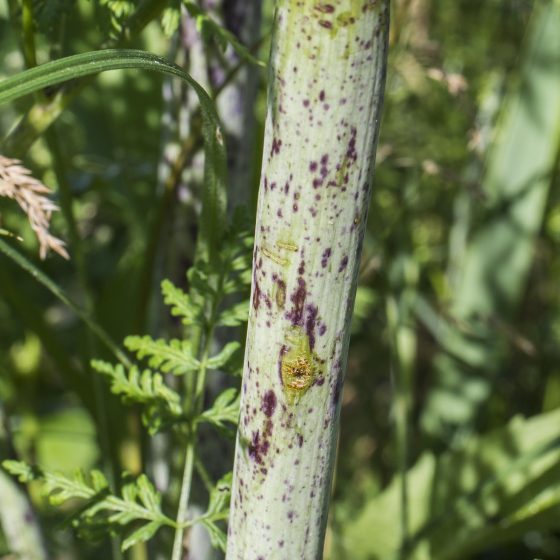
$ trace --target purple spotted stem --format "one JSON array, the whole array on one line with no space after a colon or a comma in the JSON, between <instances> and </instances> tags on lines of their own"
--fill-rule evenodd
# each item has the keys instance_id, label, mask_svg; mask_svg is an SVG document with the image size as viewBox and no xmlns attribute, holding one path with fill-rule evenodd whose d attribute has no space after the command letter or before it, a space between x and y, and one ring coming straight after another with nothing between
<instances>
[{"instance_id":1,"label":"purple spotted stem","mask_svg":"<svg viewBox=\"0 0 560 560\"><path fill-rule=\"evenodd\" d=\"M227 554L227 560L321 559L322 555L338 432L340 400L348 350L350 323L370 195L385 81L389 18L388 0L339 0L328 3L314 0L277 0L264 154L256 228L251 305L242 391L241 414L237 442Z\"/></svg>"}]
</instances>

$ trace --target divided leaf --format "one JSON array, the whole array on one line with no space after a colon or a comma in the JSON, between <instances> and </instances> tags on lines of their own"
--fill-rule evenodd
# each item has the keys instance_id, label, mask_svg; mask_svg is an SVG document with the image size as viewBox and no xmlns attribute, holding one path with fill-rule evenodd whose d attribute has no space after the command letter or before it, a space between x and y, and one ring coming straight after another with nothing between
<instances>
[{"instance_id":1,"label":"divided leaf","mask_svg":"<svg viewBox=\"0 0 560 560\"><path fill-rule=\"evenodd\" d=\"M204 412L197 418L196 422L207 422L220 428L226 428L225 423L230 423L237 426L239 416L240 402L240 395L237 389L230 388L221 393L216 399L212 407Z\"/></svg>"},{"instance_id":2,"label":"divided leaf","mask_svg":"<svg viewBox=\"0 0 560 560\"><path fill-rule=\"evenodd\" d=\"M123 552L136 543L145 541L152 537L156 531L164 525L174 527L175 522L161 512L161 496L145 474L135 479L129 478L123 486L121 496L111 494L107 480L101 472L96 470L87 475L82 470L77 470L71 475L55 472L44 471L17 461L5 461L2 466L9 472L25 482L36 480L43 482L43 491L52 505L58 506L70 500L82 500L90 503L76 514L73 524L85 534L93 534L92 530L121 528L133 523L143 522L141 527L135 529L122 543Z\"/></svg>"},{"instance_id":3,"label":"divided leaf","mask_svg":"<svg viewBox=\"0 0 560 560\"><path fill-rule=\"evenodd\" d=\"M227 519L229 510L229 505L231 496L232 472L225 475L216 485L210 494L210 499L207 511L200 517L195 519L192 524L200 523L207 529L213 546L220 549L225 552L227 541L227 536L225 530L217 523Z\"/></svg>"},{"instance_id":4,"label":"divided leaf","mask_svg":"<svg viewBox=\"0 0 560 560\"><path fill-rule=\"evenodd\" d=\"M92 367L97 371L110 379L112 392L122 398L124 402L131 402L141 404L144 408L143 420L150 433L154 434L164 425L178 420L182 415L181 400L179 394L164 384L162 376L149 370L140 371L135 365L129 369L128 376L121 363L115 366L101 361L92 361Z\"/></svg>"},{"instance_id":5,"label":"divided leaf","mask_svg":"<svg viewBox=\"0 0 560 560\"><path fill-rule=\"evenodd\" d=\"M108 490L108 482L104 475L99 470L94 470L87 476L79 469L74 471L72 475L66 475L61 473L44 471L39 468L20 461L7 460L2 463L5 470L18 478L20 482L27 483L38 480L43 482L44 493L53 505L59 505L71 499L90 500Z\"/></svg>"},{"instance_id":6,"label":"divided leaf","mask_svg":"<svg viewBox=\"0 0 560 560\"><path fill-rule=\"evenodd\" d=\"M131 547L139 542L146 542L152 538L157 531L161 528L162 524L157 521L151 521L132 532L122 543L121 550L125 551Z\"/></svg>"},{"instance_id":7,"label":"divided leaf","mask_svg":"<svg viewBox=\"0 0 560 560\"><path fill-rule=\"evenodd\" d=\"M227 369L231 362L233 362L240 352L241 346L239 342L235 341L227 344L221 351L221 352L207 361L207 367L210 369L218 369L223 368Z\"/></svg>"},{"instance_id":8,"label":"divided leaf","mask_svg":"<svg viewBox=\"0 0 560 560\"><path fill-rule=\"evenodd\" d=\"M242 325L248 321L249 309L249 301L244 301L225 310L221 313L217 323L218 326L234 327Z\"/></svg>"},{"instance_id":9,"label":"divided leaf","mask_svg":"<svg viewBox=\"0 0 560 560\"><path fill-rule=\"evenodd\" d=\"M200 307L192 302L191 297L168 280L164 280L161 286L165 304L171 307L171 314L176 317L180 317L184 325L202 324L204 320L204 316Z\"/></svg>"},{"instance_id":10,"label":"divided leaf","mask_svg":"<svg viewBox=\"0 0 560 560\"><path fill-rule=\"evenodd\" d=\"M135 352L139 359L148 358L148 363L150 367L158 369L165 373L171 373L175 375L180 375L199 370L200 366L200 362L195 358L191 345L189 341L172 340L166 341L162 339L154 340L148 336L141 337L137 336L130 336L125 339L125 345L130 351Z\"/></svg>"}]
</instances>

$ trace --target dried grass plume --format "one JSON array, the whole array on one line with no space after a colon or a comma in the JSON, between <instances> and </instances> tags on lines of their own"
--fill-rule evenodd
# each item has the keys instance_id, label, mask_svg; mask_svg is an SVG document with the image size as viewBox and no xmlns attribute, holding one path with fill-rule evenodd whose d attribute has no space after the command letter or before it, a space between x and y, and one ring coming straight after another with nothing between
<instances>
[{"instance_id":1,"label":"dried grass plume","mask_svg":"<svg viewBox=\"0 0 560 560\"><path fill-rule=\"evenodd\" d=\"M31 176L31 172L21 164L19 160L8 158L0 155L0 197L6 197L17 202L28 218L30 224L38 239L40 246L40 258L45 259L49 249L57 253L66 259L70 259L65 247L65 243L52 235L49 230L52 213L58 211L58 207L49 199L50 189L38 180Z\"/></svg>"}]
</instances>

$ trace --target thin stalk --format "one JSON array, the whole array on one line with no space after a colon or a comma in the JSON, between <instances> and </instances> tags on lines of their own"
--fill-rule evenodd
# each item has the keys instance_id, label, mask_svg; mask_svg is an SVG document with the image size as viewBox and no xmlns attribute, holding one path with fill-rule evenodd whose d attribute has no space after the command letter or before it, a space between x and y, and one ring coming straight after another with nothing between
<instances>
[{"instance_id":1,"label":"thin stalk","mask_svg":"<svg viewBox=\"0 0 560 560\"><path fill-rule=\"evenodd\" d=\"M215 326L218 318L218 310L222 296L224 279L221 275L217 280L216 297L207 307L208 324L206 329L198 328L193 334L193 341L199 339L200 357L200 366L194 391L188 390L191 377L186 377L187 389L187 395L191 395L191 404L190 417L194 419L201 413L204 405L204 396L208 369L207 364L209 358L214 337ZM188 510L196 453L197 422L192 422L185 454L185 460L176 523L176 529L172 554L172 560L182 560L184 530L189 526L188 519Z\"/></svg>"},{"instance_id":2,"label":"thin stalk","mask_svg":"<svg viewBox=\"0 0 560 560\"><path fill-rule=\"evenodd\" d=\"M385 81L389 12L389 1L340 0L329 4L312 0L278 0L272 46L268 109L254 251L252 296L247 338L240 419L237 440L227 554L229 560L252 558L322 558L339 424L340 404L349 345L350 327L371 188Z\"/></svg>"},{"instance_id":3,"label":"thin stalk","mask_svg":"<svg viewBox=\"0 0 560 560\"><path fill-rule=\"evenodd\" d=\"M23 0L22 7L23 52L25 63L27 68L31 68L37 65L35 40L33 14L33 0Z\"/></svg>"},{"instance_id":4,"label":"thin stalk","mask_svg":"<svg viewBox=\"0 0 560 560\"><path fill-rule=\"evenodd\" d=\"M217 100L220 95L227 87L233 83L240 71L249 64L246 59L240 59L228 72L223 81L216 87L212 93L213 100ZM248 50L251 54L256 55L266 40L270 39L268 33L259 38Z\"/></svg>"},{"instance_id":5,"label":"thin stalk","mask_svg":"<svg viewBox=\"0 0 560 560\"><path fill-rule=\"evenodd\" d=\"M411 378L416 352L416 338L413 328L408 324L411 317L410 301L413 296L406 290L397 296L388 297L387 308L388 325L391 334L392 350L392 374L394 387L393 406L396 446L400 488L400 527L401 543L399 553L400 560L405 560L408 554L410 535L408 476L409 419L410 415L411 392Z\"/></svg>"},{"instance_id":6,"label":"thin stalk","mask_svg":"<svg viewBox=\"0 0 560 560\"><path fill-rule=\"evenodd\" d=\"M188 514L188 505L191 487L195 455L195 439L194 434L190 434L186 449L184 469L183 474L179 502L179 506L177 514L177 522L172 553L172 560L181 560L183 556L183 552L184 524L187 520Z\"/></svg>"},{"instance_id":7,"label":"thin stalk","mask_svg":"<svg viewBox=\"0 0 560 560\"><path fill-rule=\"evenodd\" d=\"M395 413L398 462L398 467L400 478L400 501L401 513L400 517L401 533L400 560L406 560L408 551L410 537L409 518L409 499L407 471L408 469L408 422L409 415L408 410L407 395L403 393L403 389L401 386L395 399ZM402 380L398 380L397 384L402 386Z\"/></svg>"},{"instance_id":8,"label":"thin stalk","mask_svg":"<svg viewBox=\"0 0 560 560\"><path fill-rule=\"evenodd\" d=\"M205 487L209 494L213 490L214 484L209 473L203 463L199 458L195 458L195 468L197 472L202 480Z\"/></svg>"},{"instance_id":9,"label":"thin stalk","mask_svg":"<svg viewBox=\"0 0 560 560\"><path fill-rule=\"evenodd\" d=\"M185 460L178 510L176 520L177 525L172 552L172 560L181 560L183 549L183 542L185 527L188 520L188 508L190 497L195 460L195 453L197 428L195 424L193 423L186 446ZM206 334L203 355L202 354L201 365L197 377L196 389L192 399L194 418L200 413L202 408L207 369L207 363L209 356L212 339L212 329L209 329L210 332Z\"/></svg>"}]
</instances>

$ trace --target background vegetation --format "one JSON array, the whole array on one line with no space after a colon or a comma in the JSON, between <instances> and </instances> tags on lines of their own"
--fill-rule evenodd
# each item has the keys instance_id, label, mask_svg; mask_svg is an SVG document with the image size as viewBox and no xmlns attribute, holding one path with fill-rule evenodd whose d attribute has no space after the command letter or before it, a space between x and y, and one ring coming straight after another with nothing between
<instances>
[{"instance_id":1,"label":"background vegetation","mask_svg":"<svg viewBox=\"0 0 560 560\"><path fill-rule=\"evenodd\" d=\"M560 559L560 254L560 4L554 0L394 0L385 114L356 308L343 408L336 483L325 556L329 558ZM188 291L194 284L184 276L195 260L202 186L200 124L194 98L175 83L138 70L118 70L92 80L30 149L7 133L37 98L28 97L1 108L0 131L6 138L0 154L21 159L51 189L62 212L54 214L52 233L68 241L69 262L53 254L39 263L37 243L24 215L14 202L0 197L1 230L23 237L0 239L24 253L118 342L130 335L182 338L184 326L164 307L158 286L164 277ZM183 451L165 436L149 437L142 426L139 409L124 407L90 366L90 359L114 359L79 318L30 275L0 253L0 459L20 459L54 472L97 468L148 474L165 495L164 510L176 503ZM221 88L213 70L237 68L230 46L224 53L211 32L172 2L162 2L147 27L130 37L122 33L137 4L123 0L9 0L0 3L0 77L5 78L37 63L117 44L147 50L182 64L212 92ZM27 486L51 558L97 558L111 549L107 539L85 545L71 526L72 504L56 509L43 498L38 484ZM266 94L266 72L253 65L258 85L251 131L241 145L250 156L242 190L230 198L254 212ZM206 507L205 490L231 468L230 435L202 428L200 454L206 465L193 479L193 503ZM254 32L253 54L266 61L272 7L265 1L262 23ZM12 558L4 511L0 513L0 554ZM233 383L223 380L210 383L205 406L210 407L218 389ZM137 544L128 554L135 558L158 557L151 549ZM211 558L210 552L192 545L190 558ZM165 550L173 536L161 532L159 550ZM202 69L196 32L204 33ZM95 392L101 392L105 410L95 406ZM222 346L233 335L215 334ZM174 32L181 20L183 35ZM193 544L206 537L192 535Z\"/></svg>"}]
</instances>

